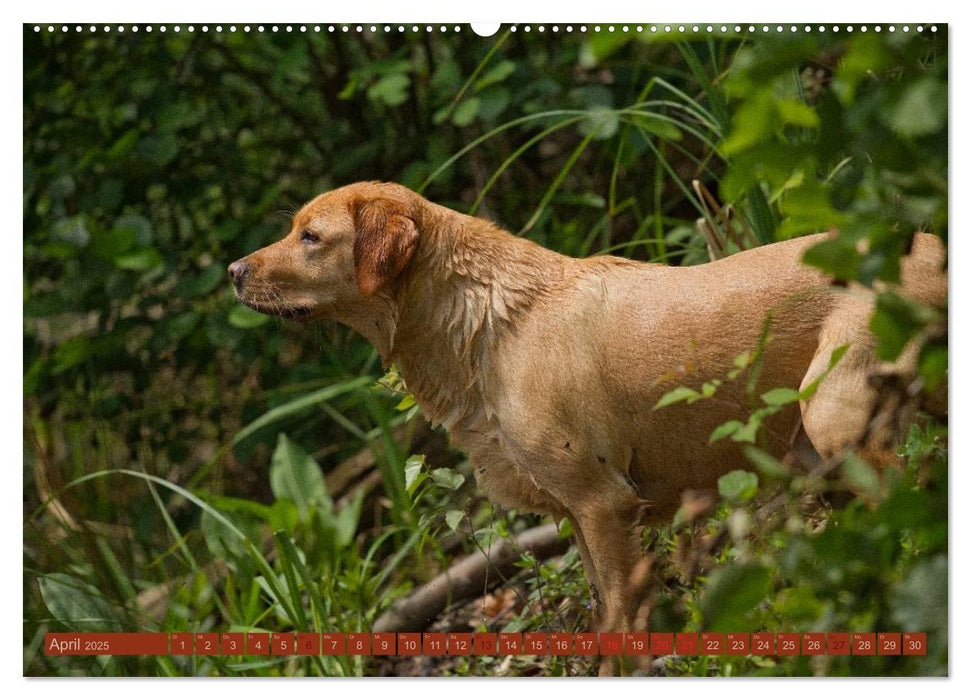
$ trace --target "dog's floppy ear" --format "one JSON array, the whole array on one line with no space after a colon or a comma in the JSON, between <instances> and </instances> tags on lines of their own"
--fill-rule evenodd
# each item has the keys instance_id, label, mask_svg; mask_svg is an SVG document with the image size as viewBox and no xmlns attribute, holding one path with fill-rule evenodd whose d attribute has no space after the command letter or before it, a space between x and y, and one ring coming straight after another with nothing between
<instances>
[{"instance_id":1,"label":"dog's floppy ear","mask_svg":"<svg viewBox=\"0 0 971 700\"><path fill-rule=\"evenodd\" d=\"M400 274L411 258L417 245L419 236L414 222L404 211L402 206L392 200L380 198L376 199L363 199L356 202L353 209L354 223L356 232L353 249L355 279L360 290L366 296L371 296L390 283Z\"/></svg>"}]
</instances>

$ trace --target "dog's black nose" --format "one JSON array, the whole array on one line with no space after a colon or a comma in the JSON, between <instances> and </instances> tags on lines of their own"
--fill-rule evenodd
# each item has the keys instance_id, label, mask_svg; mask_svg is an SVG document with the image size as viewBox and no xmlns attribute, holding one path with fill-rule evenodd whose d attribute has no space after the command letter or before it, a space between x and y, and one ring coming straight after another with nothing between
<instances>
[{"instance_id":1,"label":"dog's black nose","mask_svg":"<svg viewBox=\"0 0 971 700\"><path fill-rule=\"evenodd\" d=\"M245 278L249 272L249 268L245 260L237 260L229 265L228 272L234 284L237 289L241 287Z\"/></svg>"}]
</instances>

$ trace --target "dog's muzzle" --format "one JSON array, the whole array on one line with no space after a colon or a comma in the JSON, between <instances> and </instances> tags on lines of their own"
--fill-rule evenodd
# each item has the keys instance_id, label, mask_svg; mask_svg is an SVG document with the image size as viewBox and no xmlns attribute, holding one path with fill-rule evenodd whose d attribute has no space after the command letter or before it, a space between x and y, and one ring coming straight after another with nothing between
<instances>
[{"instance_id":1,"label":"dog's muzzle","mask_svg":"<svg viewBox=\"0 0 971 700\"><path fill-rule=\"evenodd\" d=\"M228 265L228 272L237 291L241 290L245 279L249 272L249 267L245 260L238 260Z\"/></svg>"}]
</instances>

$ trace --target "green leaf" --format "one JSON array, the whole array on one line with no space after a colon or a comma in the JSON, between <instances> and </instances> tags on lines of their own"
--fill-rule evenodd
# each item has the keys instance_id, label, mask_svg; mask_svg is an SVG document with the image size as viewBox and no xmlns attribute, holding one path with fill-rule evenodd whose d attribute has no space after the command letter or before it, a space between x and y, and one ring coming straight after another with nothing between
<instances>
[{"instance_id":1,"label":"green leaf","mask_svg":"<svg viewBox=\"0 0 971 700\"><path fill-rule=\"evenodd\" d=\"M608 107L595 106L587 110L586 116L578 123L578 129L583 135L591 137L595 140L607 140L617 132L620 119L617 111Z\"/></svg>"},{"instance_id":2,"label":"green leaf","mask_svg":"<svg viewBox=\"0 0 971 700\"><path fill-rule=\"evenodd\" d=\"M153 166L160 167L167 165L177 157L180 148L178 139L170 133L145 136L138 145L136 152Z\"/></svg>"},{"instance_id":3,"label":"green leaf","mask_svg":"<svg viewBox=\"0 0 971 700\"><path fill-rule=\"evenodd\" d=\"M131 249L135 242L136 232L131 229L112 229L107 231L96 232L92 237L90 243L90 250L97 256L107 260L113 260L123 253Z\"/></svg>"},{"instance_id":4,"label":"green leaf","mask_svg":"<svg viewBox=\"0 0 971 700\"><path fill-rule=\"evenodd\" d=\"M915 632L928 632L928 641L931 637L931 632L944 633L945 640L948 615L948 562L945 554L940 554L932 559L915 566L905 579L894 586L891 594L892 616L901 631Z\"/></svg>"},{"instance_id":5,"label":"green leaf","mask_svg":"<svg viewBox=\"0 0 971 700\"><path fill-rule=\"evenodd\" d=\"M189 298L202 296L211 293L226 277L225 269L221 265L215 264L211 264L194 277L189 278L186 282L180 284L179 290L182 296Z\"/></svg>"},{"instance_id":6,"label":"green leaf","mask_svg":"<svg viewBox=\"0 0 971 700\"><path fill-rule=\"evenodd\" d=\"M677 126L670 121L653 115L640 113L625 116L625 120L629 121L648 132L668 141L679 141L682 137L682 131Z\"/></svg>"},{"instance_id":7,"label":"green leaf","mask_svg":"<svg viewBox=\"0 0 971 700\"><path fill-rule=\"evenodd\" d=\"M392 107L400 105L408 99L408 88L411 82L409 76L403 73L394 73L381 77L375 84L367 89L367 98L373 102L380 102Z\"/></svg>"},{"instance_id":8,"label":"green leaf","mask_svg":"<svg viewBox=\"0 0 971 700\"><path fill-rule=\"evenodd\" d=\"M255 328L263 325L269 321L270 316L260 313L241 304L237 304L231 310L228 317L229 324L235 327L245 329Z\"/></svg>"},{"instance_id":9,"label":"green leaf","mask_svg":"<svg viewBox=\"0 0 971 700\"><path fill-rule=\"evenodd\" d=\"M458 489L465 482L465 477L451 469L447 468L440 468L432 471L431 476L435 483L445 488L452 490Z\"/></svg>"},{"instance_id":10,"label":"green leaf","mask_svg":"<svg viewBox=\"0 0 971 700\"><path fill-rule=\"evenodd\" d=\"M122 269L143 272L160 266L165 262L160 253L154 248L145 247L134 251L124 253L116 257L114 261L116 266Z\"/></svg>"},{"instance_id":11,"label":"green leaf","mask_svg":"<svg viewBox=\"0 0 971 700\"><path fill-rule=\"evenodd\" d=\"M813 180L804 179L802 184L789 188L780 196L779 203L780 211L791 219L790 225L796 231L801 230L815 232L841 226L845 217L831 204L831 196L829 188ZM837 243L833 247L839 254L859 259L859 254L855 248L855 242L847 236L840 236L834 239ZM812 253L818 256L827 251L827 245L833 241L825 241L808 250L804 257L804 262Z\"/></svg>"},{"instance_id":12,"label":"green leaf","mask_svg":"<svg viewBox=\"0 0 971 700\"><path fill-rule=\"evenodd\" d=\"M734 358L733 363L737 369L744 369L749 366L757 355L757 353L753 351L747 351Z\"/></svg>"},{"instance_id":13,"label":"green leaf","mask_svg":"<svg viewBox=\"0 0 971 700\"><path fill-rule=\"evenodd\" d=\"M491 68L480 78L475 82L475 89L478 91L502 81L508 77L515 71L516 65L512 60L503 60Z\"/></svg>"},{"instance_id":14,"label":"green leaf","mask_svg":"<svg viewBox=\"0 0 971 700\"><path fill-rule=\"evenodd\" d=\"M58 374L82 363L95 354L97 348L86 335L78 335L63 342L54 349L54 374Z\"/></svg>"},{"instance_id":15,"label":"green leaf","mask_svg":"<svg viewBox=\"0 0 971 700\"><path fill-rule=\"evenodd\" d=\"M404 411L416 405L416 400L413 394L409 393L403 397L395 407L395 410L400 411Z\"/></svg>"},{"instance_id":16,"label":"green leaf","mask_svg":"<svg viewBox=\"0 0 971 700\"><path fill-rule=\"evenodd\" d=\"M926 136L943 130L946 124L947 112L947 91L944 83L934 77L928 76L908 86L887 118L887 124L899 134L910 137Z\"/></svg>"},{"instance_id":17,"label":"green leaf","mask_svg":"<svg viewBox=\"0 0 971 700\"><path fill-rule=\"evenodd\" d=\"M465 99L456 107L452 115L452 122L457 126L465 126L471 123L475 119L478 114L481 103L480 97L473 96Z\"/></svg>"},{"instance_id":18,"label":"green leaf","mask_svg":"<svg viewBox=\"0 0 971 700\"><path fill-rule=\"evenodd\" d=\"M780 125L781 120L770 93L761 91L758 95L741 103L732 119L732 130L721 145L722 152L727 156L731 156L747 150L759 143L772 139Z\"/></svg>"},{"instance_id":19,"label":"green leaf","mask_svg":"<svg viewBox=\"0 0 971 700\"><path fill-rule=\"evenodd\" d=\"M776 106L783 122L795 126L815 129L820 127L820 118L813 108L798 100L791 99L777 101Z\"/></svg>"},{"instance_id":20,"label":"green leaf","mask_svg":"<svg viewBox=\"0 0 971 700\"><path fill-rule=\"evenodd\" d=\"M584 68L591 68L595 66L633 39L634 33L612 32L603 31L590 34L587 40L581 47L579 61Z\"/></svg>"},{"instance_id":21,"label":"green leaf","mask_svg":"<svg viewBox=\"0 0 971 700\"><path fill-rule=\"evenodd\" d=\"M947 381L948 361L948 346L943 343L928 343L921 350L919 358L919 369L921 376L924 380L927 390L932 392Z\"/></svg>"},{"instance_id":22,"label":"green leaf","mask_svg":"<svg viewBox=\"0 0 971 700\"><path fill-rule=\"evenodd\" d=\"M711 434L709 439L709 443L713 443L731 435L744 425L741 421L735 420L730 420L717 427Z\"/></svg>"},{"instance_id":23,"label":"green leaf","mask_svg":"<svg viewBox=\"0 0 971 700\"><path fill-rule=\"evenodd\" d=\"M512 93L507 87L497 86L484 91L477 96L480 100L480 105L478 111L479 118L487 121L495 119L501 115L512 102Z\"/></svg>"},{"instance_id":24,"label":"green leaf","mask_svg":"<svg viewBox=\"0 0 971 700\"><path fill-rule=\"evenodd\" d=\"M757 437L758 431L762 425L762 413L756 412L751 415L744 426L736 430L732 436L733 442L739 442L754 443Z\"/></svg>"},{"instance_id":25,"label":"green leaf","mask_svg":"<svg viewBox=\"0 0 971 700\"><path fill-rule=\"evenodd\" d=\"M372 377L362 376L347 381L338 383L310 393L271 409L238 432L233 439L233 445L237 444L254 433L287 417L294 415L320 403L368 385L374 381Z\"/></svg>"},{"instance_id":26,"label":"green leaf","mask_svg":"<svg viewBox=\"0 0 971 700\"><path fill-rule=\"evenodd\" d=\"M199 312L190 310L169 318L165 325L165 336L168 341L176 343L180 341L190 334L197 326L202 317Z\"/></svg>"},{"instance_id":27,"label":"green leaf","mask_svg":"<svg viewBox=\"0 0 971 700\"><path fill-rule=\"evenodd\" d=\"M861 256L853 243L841 238L826 240L809 248L803 255L803 262L808 265L814 266L840 280L855 280L860 266Z\"/></svg>"},{"instance_id":28,"label":"green leaf","mask_svg":"<svg viewBox=\"0 0 971 700\"><path fill-rule=\"evenodd\" d=\"M416 481L421 473L426 463L425 455L412 455L406 460L404 469L405 479L405 488L411 494L413 490L412 487L417 485Z\"/></svg>"},{"instance_id":29,"label":"green leaf","mask_svg":"<svg viewBox=\"0 0 971 700\"><path fill-rule=\"evenodd\" d=\"M108 604L100 592L92 585L64 573L54 573L38 577L38 581L41 595L50 613L59 623L72 630L85 631L101 631L118 630L119 626Z\"/></svg>"},{"instance_id":30,"label":"green leaf","mask_svg":"<svg viewBox=\"0 0 971 700\"><path fill-rule=\"evenodd\" d=\"M291 534L295 532L297 527L301 520L301 515L299 510L295 503L288 499L279 499L274 502L265 518L271 529L275 531L279 530Z\"/></svg>"},{"instance_id":31,"label":"green leaf","mask_svg":"<svg viewBox=\"0 0 971 700\"><path fill-rule=\"evenodd\" d=\"M280 432L276 448L271 458L270 479L271 490L276 498L286 498L296 504L302 519L306 519L311 508L322 508L330 510L333 504L327 493L321 469L314 459L284 434Z\"/></svg>"},{"instance_id":32,"label":"green leaf","mask_svg":"<svg viewBox=\"0 0 971 700\"><path fill-rule=\"evenodd\" d=\"M147 246L151 244L153 239L153 230L151 222L144 216L137 214L126 214L116 218L113 228L120 229L130 230L134 232L135 236L134 240L137 245L143 246Z\"/></svg>"},{"instance_id":33,"label":"green leaf","mask_svg":"<svg viewBox=\"0 0 971 700\"><path fill-rule=\"evenodd\" d=\"M694 401L702 396L698 392L687 387L678 387L664 394L658 402L654 405L654 410L682 401Z\"/></svg>"},{"instance_id":34,"label":"green leaf","mask_svg":"<svg viewBox=\"0 0 971 700\"><path fill-rule=\"evenodd\" d=\"M878 501L881 495L881 483L877 472L866 462L854 454L849 454L842 464L843 476L850 490L863 496L872 501Z\"/></svg>"},{"instance_id":35,"label":"green leaf","mask_svg":"<svg viewBox=\"0 0 971 700\"><path fill-rule=\"evenodd\" d=\"M464 512L459 510L449 510L445 516L445 521L452 532L455 531L465 516Z\"/></svg>"},{"instance_id":36,"label":"green leaf","mask_svg":"<svg viewBox=\"0 0 971 700\"><path fill-rule=\"evenodd\" d=\"M720 477L718 481L718 490L721 497L734 502L741 502L749 500L755 496L758 490L758 478L756 474L742 470L735 470Z\"/></svg>"},{"instance_id":37,"label":"green leaf","mask_svg":"<svg viewBox=\"0 0 971 700\"><path fill-rule=\"evenodd\" d=\"M768 596L770 584L770 573L765 567L754 564L740 564L736 563L725 566L719 569L708 579L700 605L702 616L702 628L711 631L743 631L749 629L751 625L746 616Z\"/></svg>"},{"instance_id":38,"label":"green leaf","mask_svg":"<svg viewBox=\"0 0 971 700\"><path fill-rule=\"evenodd\" d=\"M790 474L788 467L777 459L765 452L753 446L747 446L744 450L745 455L761 474L769 479L786 479Z\"/></svg>"},{"instance_id":39,"label":"green leaf","mask_svg":"<svg viewBox=\"0 0 971 700\"><path fill-rule=\"evenodd\" d=\"M878 297L875 311L870 322L870 328L879 341L876 351L878 357L885 360L892 361L896 359L907 345L934 316L933 311L912 300L900 296L891 292L883 292Z\"/></svg>"},{"instance_id":40,"label":"green leaf","mask_svg":"<svg viewBox=\"0 0 971 700\"><path fill-rule=\"evenodd\" d=\"M132 128L124 133L107 151L107 158L114 160L118 160L128 155L138 142L140 135L140 130L137 128Z\"/></svg>"},{"instance_id":41,"label":"green leaf","mask_svg":"<svg viewBox=\"0 0 971 700\"><path fill-rule=\"evenodd\" d=\"M358 527L366 490L358 489L350 503L344 506L332 520L336 531L336 544L341 548L346 548L352 544L358 531Z\"/></svg>"},{"instance_id":42,"label":"green leaf","mask_svg":"<svg viewBox=\"0 0 971 700\"><path fill-rule=\"evenodd\" d=\"M51 232L53 237L60 241L66 242L77 248L82 248L88 245L92 235L87 227L84 216L77 216L75 217L59 219L53 226Z\"/></svg>"},{"instance_id":43,"label":"green leaf","mask_svg":"<svg viewBox=\"0 0 971 700\"><path fill-rule=\"evenodd\" d=\"M789 404L799 400L799 391L789 388L776 388L764 393L761 397L764 402L770 406L780 406Z\"/></svg>"}]
</instances>

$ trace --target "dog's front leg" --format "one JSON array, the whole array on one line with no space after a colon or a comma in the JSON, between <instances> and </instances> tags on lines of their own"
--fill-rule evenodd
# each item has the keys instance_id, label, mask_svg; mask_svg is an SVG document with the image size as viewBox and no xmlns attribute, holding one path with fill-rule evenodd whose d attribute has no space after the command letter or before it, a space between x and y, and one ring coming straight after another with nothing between
<instances>
[{"instance_id":1,"label":"dog's front leg","mask_svg":"<svg viewBox=\"0 0 971 700\"><path fill-rule=\"evenodd\" d=\"M631 632L634 617L642 592L632 579L635 572L645 560L640 541L639 522L643 503L633 492L619 492L596 500L577 510L578 532L582 533L581 555L586 547L593 574L588 576L588 580L594 580L602 601L602 613L597 621L600 631L613 632ZM615 675L618 670L618 657L603 657L600 668L600 675Z\"/></svg>"},{"instance_id":2,"label":"dog's front leg","mask_svg":"<svg viewBox=\"0 0 971 700\"><path fill-rule=\"evenodd\" d=\"M591 598L591 614L594 628L599 628L605 616L603 602L600 596L601 587L597 577L596 569L578 520L574 515L569 517L573 528L577 546Z\"/></svg>"}]
</instances>

